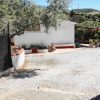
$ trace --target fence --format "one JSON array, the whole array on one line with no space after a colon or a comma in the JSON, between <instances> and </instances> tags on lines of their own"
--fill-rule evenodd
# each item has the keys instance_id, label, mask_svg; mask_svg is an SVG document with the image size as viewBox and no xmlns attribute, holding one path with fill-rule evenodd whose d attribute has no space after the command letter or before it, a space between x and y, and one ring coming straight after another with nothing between
<instances>
[{"instance_id":1,"label":"fence","mask_svg":"<svg viewBox=\"0 0 100 100\"><path fill-rule=\"evenodd\" d=\"M4 28L0 30L0 72L2 72L12 67L11 53L10 44L9 31L9 24L7 24Z\"/></svg>"}]
</instances>

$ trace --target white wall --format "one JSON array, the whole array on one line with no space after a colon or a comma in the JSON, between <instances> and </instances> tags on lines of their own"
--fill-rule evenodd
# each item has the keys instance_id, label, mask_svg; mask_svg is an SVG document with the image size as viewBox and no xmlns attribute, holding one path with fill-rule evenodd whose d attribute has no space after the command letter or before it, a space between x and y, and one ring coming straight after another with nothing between
<instances>
[{"instance_id":1,"label":"white wall","mask_svg":"<svg viewBox=\"0 0 100 100\"><path fill-rule=\"evenodd\" d=\"M60 27L59 24L56 31L54 28L52 28L49 30L49 34L50 32L52 36L51 35L52 39L52 42L56 44L60 44L58 43L63 44L69 43L73 44L74 42L74 23L68 21L66 22L64 21L60 23Z\"/></svg>"},{"instance_id":2,"label":"white wall","mask_svg":"<svg viewBox=\"0 0 100 100\"><path fill-rule=\"evenodd\" d=\"M30 32L25 31L25 33L19 36L15 36L15 40L16 44L21 46L22 44L26 44L27 46L33 44L42 44L42 42L45 46L46 45L50 44L50 39L49 35L45 34L47 33L38 32L34 32L30 31Z\"/></svg>"},{"instance_id":3,"label":"white wall","mask_svg":"<svg viewBox=\"0 0 100 100\"><path fill-rule=\"evenodd\" d=\"M69 43L73 44L74 42L74 23L72 22L66 21L68 22L64 21L60 23L60 27L58 24L57 30L54 28L50 28L48 33L45 33L44 31L45 29L42 25L41 27L41 31L39 32L33 32L31 31L27 32L27 31L23 34L19 36L15 36L15 41L17 45L21 45L24 44L28 45L35 44L41 44L41 41L44 45L48 45L52 43L57 44L65 44Z\"/></svg>"}]
</instances>

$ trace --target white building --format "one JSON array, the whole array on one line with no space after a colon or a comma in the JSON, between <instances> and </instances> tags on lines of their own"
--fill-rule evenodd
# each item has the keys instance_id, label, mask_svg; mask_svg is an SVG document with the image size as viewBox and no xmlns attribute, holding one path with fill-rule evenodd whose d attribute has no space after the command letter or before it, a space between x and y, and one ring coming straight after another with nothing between
<instances>
[{"instance_id":1,"label":"white building","mask_svg":"<svg viewBox=\"0 0 100 100\"><path fill-rule=\"evenodd\" d=\"M75 34L75 29L74 31L75 27L75 23L74 22L66 21L61 21L63 22L59 22L61 23L57 25L57 29L56 29L52 27L49 29L48 33L45 33L45 28L42 24L40 30L41 31L25 31L25 33L19 36L15 36L15 40L16 44L21 46L22 45L24 44L28 46L31 45L38 45L36 44L40 45L43 44L47 46L51 44L52 43L56 44L57 45L62 45L73 44L74 46Z\"/></svg>"}]
</instances>

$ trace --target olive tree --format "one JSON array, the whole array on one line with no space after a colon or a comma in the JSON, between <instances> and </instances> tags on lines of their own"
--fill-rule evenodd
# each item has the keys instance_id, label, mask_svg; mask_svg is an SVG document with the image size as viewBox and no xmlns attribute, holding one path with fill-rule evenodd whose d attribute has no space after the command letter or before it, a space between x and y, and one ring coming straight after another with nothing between
<instances>
[{"instance_id":1,"label":"olive tree","mask_svg":"<svg viewBox=\"0 0 100 100\"><path fill-rule=\"evenodd\" d=\"M2 28L5 23L5 18L7 17L7 13L8 9L7 0L0 0L0 30Z\"/></svg>"},{"instance_id":2,"label":"olive tree","mask_svg":"<svg viewBox=\"0 0 100 100\"><path fill-rule=\"evenodd\" d=\"M57 27L57 23L62 20L66 20L68 17L68 6L70 2L70 0L47 0L48 5L46 9L45 8L45 12L42 17L42 22L46 28L46 32L48 32L49 27L52 26L56 28Z\"/></svg>"}]
</instances>

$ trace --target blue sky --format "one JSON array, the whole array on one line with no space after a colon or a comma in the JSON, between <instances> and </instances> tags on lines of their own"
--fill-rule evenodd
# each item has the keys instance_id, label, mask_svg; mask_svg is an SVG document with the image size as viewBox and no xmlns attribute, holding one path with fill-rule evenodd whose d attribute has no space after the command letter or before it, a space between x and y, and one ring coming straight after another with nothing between
<instances>
[{"instance_id":1,"label":"blue sky","mask_svg":"<svg viewBox=\"0 0 100 100\"><path fill-rule=\"evenodd\" d=\"M77 7L82 8L94 8L100 10L100 0L73 0L73 2L71 3L69 8L72 9L79 8ZM47 5L46 0L32 0L37 3L35 4L43 5L41 6L46 6Z\"/></svg>"},{"instance_id":2,"label":"blue sky","mask_svg":"<svg viewBox=\"0 0 100 100\"><path fill-rule=\"evenodd\" d=\"M100 0L72 0L74 1L70 4L70 8L78 8L78 4L79 6L79 8L94 8L100 10Z\"/></svg>"}]
</instances>

